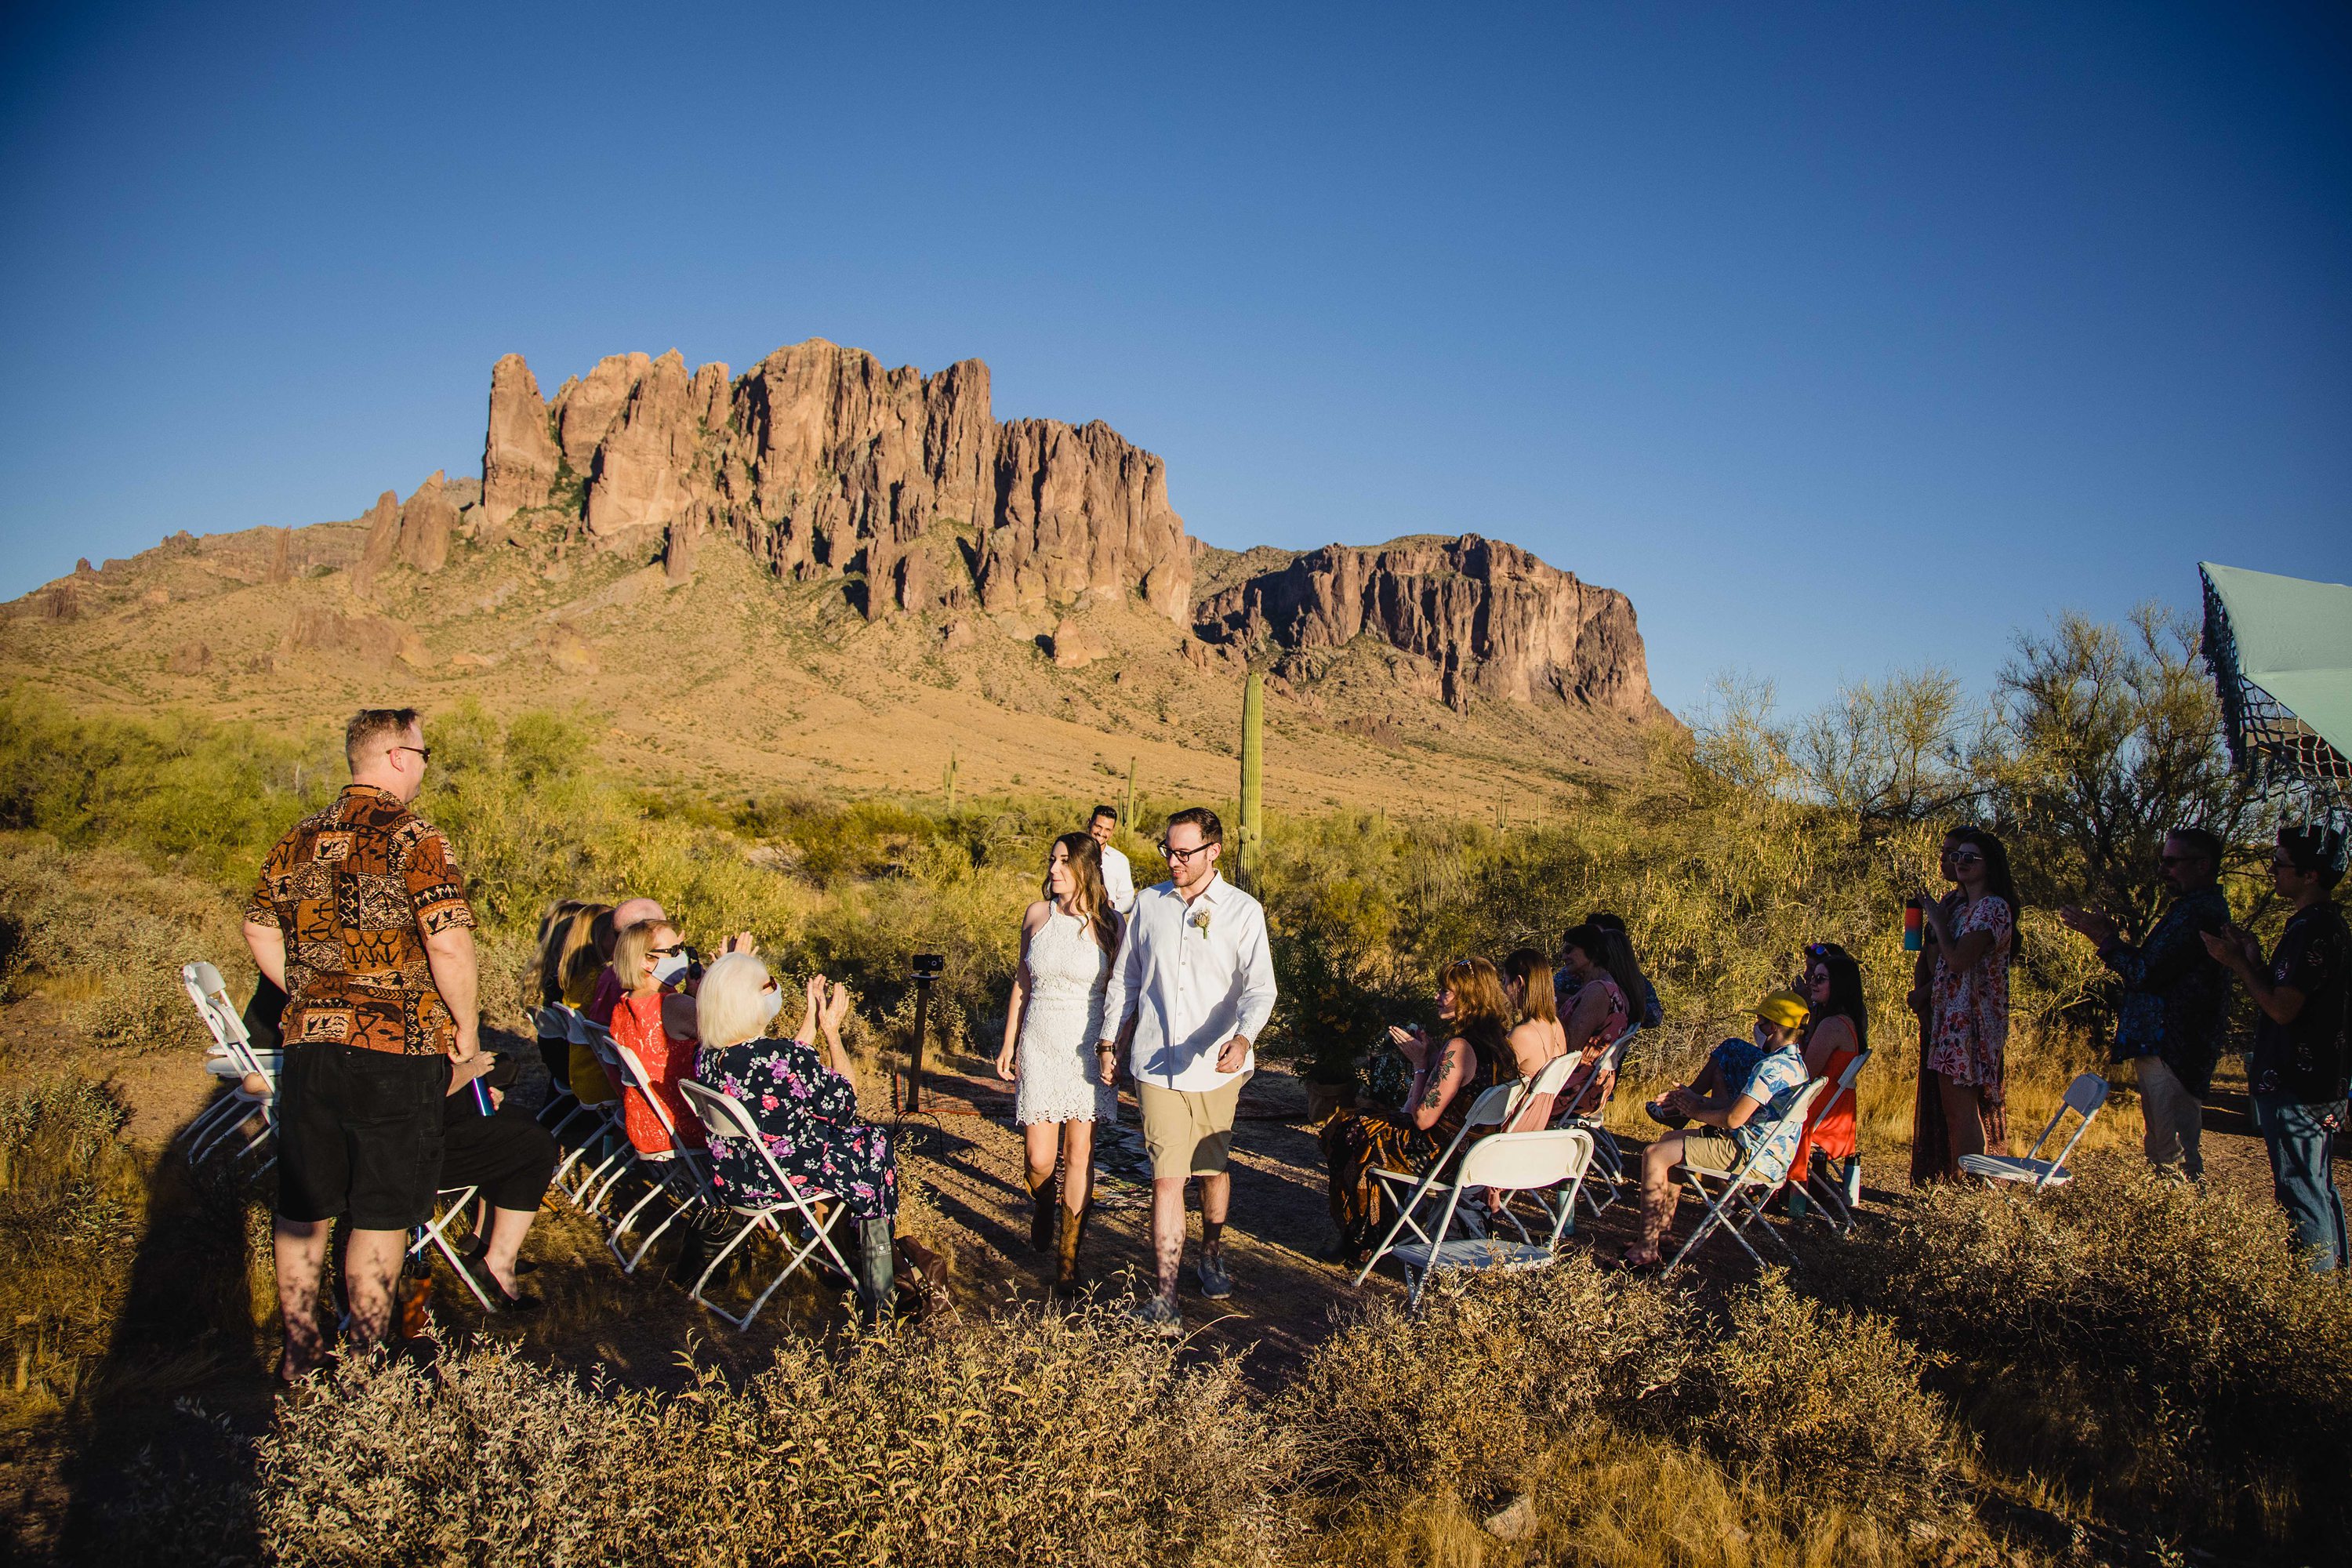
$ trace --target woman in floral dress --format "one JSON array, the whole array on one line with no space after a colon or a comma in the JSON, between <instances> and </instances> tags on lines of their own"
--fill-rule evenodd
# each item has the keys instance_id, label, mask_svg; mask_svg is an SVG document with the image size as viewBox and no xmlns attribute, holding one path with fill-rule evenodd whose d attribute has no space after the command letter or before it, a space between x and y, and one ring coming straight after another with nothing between
<instances>
[{"instance_id":1,"label":"woman in floral dress","mask_svg":"<svg viewBox=\"0 0 2352 1568\"><path fill-rule=\"evenodd\" d=\"M782 994L761 961L738 952L712 963L698 994L698 1020L702 1041L695 1075L700 1082L741 1102L759 1129L776 1165L798 1189L827 1192L846 1208L859 1237L854 1259L863 1310L876 1317L889 1301L895 1279L894 1249L898 1193L890 1131L858 1119L854 1067L838 1031L850 1002L846 989L816 975L809 982L801 1026L792 1039L767 1038L764 1032L781 1010ZM748 1207L781 1199L765 1163L742 1140L719 1139L710 1145L713 1193L723 1204ZM823 1055L814 1042L822 1031Z\"/></svg>"},{"instance_id":2,"label":"woman in floral dress","mask_svg":"<svg viewBox=\"0 0 2352 1568\"><path fill-rule=\"evenodd\" d=\"M1948 865L1959 889L1948 902L1923 900L1926 942L1934 958L1930 996L1930 1029L1922 1068L1922 1100L1931 1075L1942 1126L1942 1159L1929 1165L1934 1180L1957 1178L1960 1157L2006 1146L2005 1057L2010 1009L2009 969L2016 955L2016 923L2020 907L2004 845L1990 832L1968 827L1952 836ZM1915 1142L1932 1142L1933 1127L1915 1127Z\"/></svg>"}]
</instances>

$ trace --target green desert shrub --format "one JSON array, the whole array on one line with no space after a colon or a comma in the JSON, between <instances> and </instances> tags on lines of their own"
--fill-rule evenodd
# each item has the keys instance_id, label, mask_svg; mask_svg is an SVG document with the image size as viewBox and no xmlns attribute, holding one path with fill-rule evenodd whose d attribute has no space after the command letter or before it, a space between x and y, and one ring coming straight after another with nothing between
<instances>
[{"instance_id":1,"label":"green desert shrub","mask_svg":"<svg viewBox=\"0 0 2352 1568\"><path fill-rule=\"evenodd\" d=\"M1890 1317L1903 1332L1948 1362L1942 1382L2003 1464L2067 1474L2084 1487L2120 1492L2189 1523L2278 1536L2341 1529L2345 1505L2340 1479L2352 1460L2352 1300L2334 1279L2312 1275L2293 1253L2284 1219L2269 1202L2165 1181L2126 1155L2082 1159L2075 1181L2032 1198L1943 1188L1921 1194L1881 1238L1827 1257L1848 1297Z\"/></svg>"},{"instance_id":2,"label":"green desert shrub","mask_svg":"<svg viewBox=\"0 0 2352 1568\"><path fill-rule=\"evenodd\" d=\"M1528 1455L1598 1415L1637 1424L1664 1404L1702 1355L1696 1304L1646 1279L1604 1274L1580 1252L1551 1269L1528 1276L1473 1276L1433 1288L1417 1314L1383 1300L1319 1344L1274 1404L1276 1416L1298 1436L1305 1478L1327 1489L1452 1488L1471 1498L1492 1495L1517 1479Z\"/></svg>"},{"instance_id":3,"label":"green desert shrub","mask_svg":"<svg viewBox=\"0 0 2352 1568\"><path fill-rule=\"evenodd\" d=\"M198 958L213 960L234 983L251 976L235 903L226 894L186 877L152 871L132 857L106 848L68 849L46 833L0 834L0 976L16 986L31 982L57 997L69 1022L99 1044L132 1052L200 1047L208 1039L178 980L182 964Z\"/></svg>"},{"instance_id":4,"label":"green desert shrub","mask_svg":"<svg viewBox=\"0 0 2352 1568\"><path fill-rule=\"evenodd\" d=\"M331 1396L289 1410L259 1447L258 1521L265 1548L280 1563L1241 1563L1273 1558L1287 1531L1277 1500L1291 1449L1248 1405L1230 1362L1183 1368L1176 1348L1106 1312L1013 1315L966 1333L875 1332L834 1348L787 1341L769 1369L739 1386L708 1369L675 1395L618 1391L534 1367L496 1344L450 1353L431 1372L388 1360L352 1363L336 1373Z\"/></svg>"},{"instance_id":5,"label":"green desert shrub","mask_svg":"<svg viewBox=\"0 0 2352 1568\"><path fill-rule=\"evenodd\" d=\"M12 1089L0 1095L0 1403L41 1405L70 1398L106 1351L122 1266L138 1234L144 1196L138 1162L119 1135L127 1113L109 1089L85 1079L61 1077Z\"/></svg>"},{"instance_id":6,"label":"green desert shrub","mask_svg":"<svg viewBox=\"0 0 2352 1568\"><path fill-rule=\"evenodd\" d=\"M1688 1418L1697 1436L1738 1473L1755 1475L1775 1492L1843 1501L1872 1511L1901 1511L1935 1494L1952 1471L1951 1428L1941 1401L1921 1384L1927 1360L1883 1318L1839 1310L1793 1292L1783 1271L1773 1270L1730 1298L1727 1329L1708 1350Z\"/></svg>"}]
</instances>

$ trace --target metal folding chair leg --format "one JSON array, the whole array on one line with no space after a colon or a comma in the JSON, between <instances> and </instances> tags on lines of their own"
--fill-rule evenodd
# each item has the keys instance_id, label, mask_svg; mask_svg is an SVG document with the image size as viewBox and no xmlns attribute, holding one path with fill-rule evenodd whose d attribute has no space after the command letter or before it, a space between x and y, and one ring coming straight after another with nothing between
<instances>
[{"instance_id":1,"label":"metal folding chair leg","mask_svg":"<svg viewBox=\"0 0 2352 1568\"><path fill-rule=\"evenodd\" d=\"M790 1257L786 1264L740 1318L705 1297L705 1288L720 1267L753 1233L764 1230L773 1233L787 1248L794 1244L776 1215L794 1211L792 1204L769 1205L751 1214L731 1239L712 1257L689 1295L691 1299L741 1331L746 1331L778 1289L822 1247L845 1276L851 1271L833 1244L830 1233L846 1211L845 1206L834 1201L830 1212L817 1225L814 1236Z\"/></svg>"},{"instance_id":2,"label":"metal folding chair leg","mask_svg":"<svg viewBox=\"0 0 2352 1568\"><path fill-rule=\"evenodd\" d=\"M436 1199L452 1198L427 1224L416 1227L407 1253L414 1258L430 1245L466 1284L485 1312L496 1311L496 1307L448 1239L447 1230L462 1218L478 1195L478 1189L471 1186L460 1189L448 1189L436 1195Z\"/></svg>"}]
</instances>

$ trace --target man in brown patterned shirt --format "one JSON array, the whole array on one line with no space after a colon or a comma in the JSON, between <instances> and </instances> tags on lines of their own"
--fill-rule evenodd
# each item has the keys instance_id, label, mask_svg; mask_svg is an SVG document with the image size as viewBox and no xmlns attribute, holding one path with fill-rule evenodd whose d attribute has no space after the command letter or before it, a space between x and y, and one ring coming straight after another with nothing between
<instances>
[{"instance_id":1,"label":"man in brown patterned shirt","mask_svg":"<svg viewBox=\"0 0 2352 1568\"><path fill-rule=\"evenodd\" d=\"M245 915L245 934L260 970L288 993L281 1027L286 1055L279 1084L276 1262L288 1343L280 1374L292 1381L315 1367L323 1349L317 1301L331 1219L346 1220L346 1298L357 1346L372 1345L385 1334L408 1228L428 1217L441 1168L443 1099L488 1064L479 1050L473 915L444 835L410 811L430 760L415 710L363 710L347 726L346 748L352 781L330 807L298 823L269 852Z\"/></svg>"}]
</instances>

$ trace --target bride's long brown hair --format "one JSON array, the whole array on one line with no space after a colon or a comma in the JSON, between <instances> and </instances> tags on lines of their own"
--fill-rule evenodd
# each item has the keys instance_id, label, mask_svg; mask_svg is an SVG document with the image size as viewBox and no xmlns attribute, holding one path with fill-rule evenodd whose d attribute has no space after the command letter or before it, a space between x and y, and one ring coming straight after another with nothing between
<instances>
[{"instance_id":1,"label":"bride's long brown hair","mask_svg":"<svg viewBox=\"0 0 2352 1568\"><path fill-rule=\"evenodd\" d=\"M1048 870L1041 884L1042 894L1049 902L1054 900L1050 873L1052 847L1057 847L1066 850L1071 873L1076 884L1075 900L1079 916L1088 923L1099 946L1115 955L1120 936L1118 913L1111 908L1102 878L1099 845L1088 832L1072 832L1059 837L1048 849Z\"/></svg>"}]
</instances>

